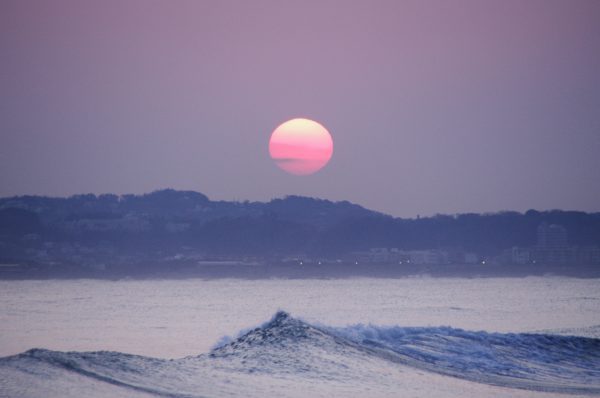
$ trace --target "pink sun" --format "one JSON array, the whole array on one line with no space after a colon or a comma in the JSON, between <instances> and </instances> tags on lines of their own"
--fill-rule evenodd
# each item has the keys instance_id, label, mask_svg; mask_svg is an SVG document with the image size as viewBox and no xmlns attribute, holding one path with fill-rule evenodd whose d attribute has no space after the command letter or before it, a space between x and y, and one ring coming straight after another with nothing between
<instances>
[{"instance_id":1,"label":"pink sun","mask_svg":"<svg viewBox=\"0 0 600 398\"><path fill-rule=\"evenodd\" d=\"M333 142L330 133L320 124L312 120L301 118L296 118L283 123L274 130L270 138L269 147L270 156L274 160L278 167L287 172L296 175L309 175L315 173L326 165L331 158L333 151Z\"/></svg>"}]
</instances>

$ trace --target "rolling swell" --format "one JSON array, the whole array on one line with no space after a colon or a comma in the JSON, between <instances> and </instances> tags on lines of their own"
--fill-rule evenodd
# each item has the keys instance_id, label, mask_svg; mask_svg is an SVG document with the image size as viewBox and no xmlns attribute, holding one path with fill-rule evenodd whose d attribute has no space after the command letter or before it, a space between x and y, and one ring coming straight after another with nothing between
<instances>
[{"instance_id":1,"label":"rolling swell","mask_svg":"<svg viewBox=\"0 0 600 398\"><path fill-rule=\"evenodd\" d=\"M270 321L205 354L174 360L166 360L112 352L60 352L36 349L17 355L0 359L0 381L10 379L12 387L0 387L0 396L45 396L44 392L22 394L21 385L42 380L67 378L71 375L124 390L123 397L133 392L154 396L184 397L219 396L236 394L229 380L232 376L241 384L252 385L254 377L291 377L306 383L331 381L349 383L354 380L362 384L381 376L378 366L370 367L373 363L382 363L389 368L405 366L479 383L530 390L579 394L600 394L600 339L542 334L504 334L468 331L446 327L409 328L361 325L339 328L313 325L290 316L284 312L278 312ZM66 391L74 386L58 386Z\"/></svg>"},{"instance_id":2,"label":"rolling swell","mask_svg":"<svg viewBox=\"0 0 600 398\"><path fill-rule=\"evenodd\" d=\"M334 333L353 341L387 354L390 359L411 366L438 373L483 383L515 388L572 393L600 393L600 339L580 337L537 334L506 334L468 331L447 327L409 328L403 327L384 327L357 325L353 327L330 329Z\"/></svg>"},{"instance_id":3,"label":"rolling swell","mask_svg":"<svg viewBox=\"0 0 600 398\"><path fill-rule=\"evenodd\" d=\"M103 351L97 352L62 352L43 349L32 349L18 355L0 359L0 372L2 366L12 365L15 369L43 378L48 377L48 368L57 368L64 371L129 390L149 394L154 396L178 398L189 398L193 395L179 393L167 390L148 382L148 375L156 372L168 362L164 360L116 352Z\"/></svg>"},{"instance_id":4,"label":"rolling swell","mask_svg":"<svg viewBox=\"0 0 600 398\"><path fill-rule=\"evenodd\" d=\"M468 331L447 327L381 327L370 325L357 325L341 328L314 326L291 317L286 312L278 312L270 322L242 336L225 347L218 348L210 355L228 355L227 351L248 354L256 345L273 347L286 344L290 341L309 341L311 346L324 346L331 345L342 346L363 352L365 356L371 356L432 372L476 382L507 387L552 392L587 394L600 394L600 339L582 337L539 334L506 334Z\"/></svg>"}]
</instances>

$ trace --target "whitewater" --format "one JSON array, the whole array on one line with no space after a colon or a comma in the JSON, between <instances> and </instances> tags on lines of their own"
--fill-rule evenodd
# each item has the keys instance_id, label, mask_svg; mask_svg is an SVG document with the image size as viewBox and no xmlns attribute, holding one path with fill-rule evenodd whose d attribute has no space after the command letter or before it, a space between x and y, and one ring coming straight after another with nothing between
<instances>
[{"instance_id":1,"label":"whitewater","mask_svg":"<svg viewBox=\"0 0 600 398\"><path fill-rule=\"evenodd\" d=\"M0 282L0 397L125 397L148 396L183 397L314 397L521 397L600 396L600 284L598 280L555 277L517 278L434 278L420 277L399 279L291 280L71 281L38 281Z\"/></svg>"}]
</instances>

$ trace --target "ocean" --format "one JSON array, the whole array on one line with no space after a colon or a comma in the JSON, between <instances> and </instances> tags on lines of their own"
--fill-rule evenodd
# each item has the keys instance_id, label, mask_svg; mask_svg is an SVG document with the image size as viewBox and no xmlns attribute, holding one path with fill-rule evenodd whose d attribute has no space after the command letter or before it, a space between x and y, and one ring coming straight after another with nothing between
<instances>
[{"instance_id":1,"label":"ocean","mask_svg":"<svg viewBox=\"0 0 600 398\"><path fill-rule=\"evenodd\" d=\"M239 279L135 280L104 281L96 280L0 281L0 397L129 397L142 396L197 397L544 397L600 395L600 280L548 276L520 278L444 278L418 277L394 279L357 278L351 279L289 279L243 280Z\"/></svg>"}]
</instances>

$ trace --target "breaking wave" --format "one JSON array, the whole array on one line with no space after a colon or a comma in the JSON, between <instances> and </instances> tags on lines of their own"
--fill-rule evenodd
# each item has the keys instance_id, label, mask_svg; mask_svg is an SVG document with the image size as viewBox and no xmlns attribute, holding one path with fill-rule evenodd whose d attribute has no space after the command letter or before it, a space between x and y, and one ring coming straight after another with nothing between
<instances>
[{"instance_id":1,"label":"breaking wave","mask_svg":"<svg viewBox=\"0 0 600 398\"><path fill-rule=\"evenodd\" d=\"M360 378L367 379L378 370L372 363L393 367L407 367L490 385L540 391L580 394L600 394L600 339L542 334L506 334L468 331L447 327L382 327L370 325L358 325L341 328L314 325L292 317L284 312L278 312L269 322L215 348L206 354L173 360L159 359L113 352L63 352L35 349L13 356L0 359L0 396L34 395L43 381L50 378L55 380L54 389L64 396L72 384L88 379L99 385L105 384L145 395L177 397L220 396L233 376L239 382L259 375L271 377L293 377L311 380L345 381Z\"/></svg>"}]
</instances>

